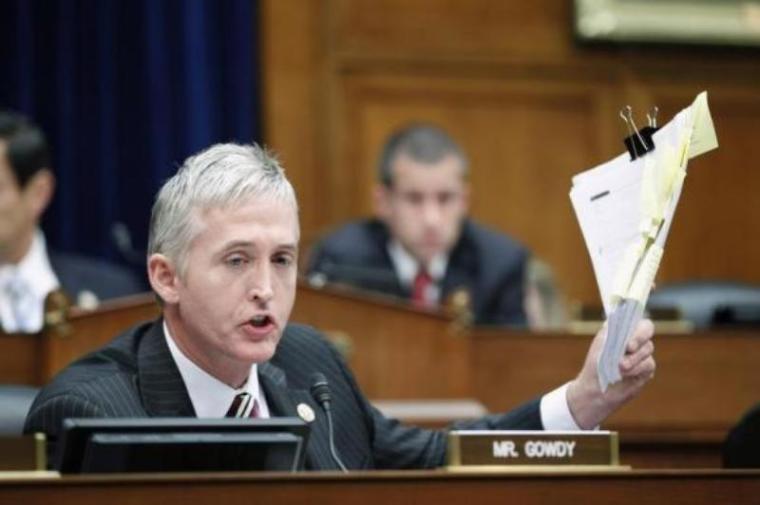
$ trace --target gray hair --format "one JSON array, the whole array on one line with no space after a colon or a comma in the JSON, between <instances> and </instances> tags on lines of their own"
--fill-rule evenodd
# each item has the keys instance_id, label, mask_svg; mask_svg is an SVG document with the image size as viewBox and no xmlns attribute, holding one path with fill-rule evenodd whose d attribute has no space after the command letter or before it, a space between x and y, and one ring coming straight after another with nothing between
<instances>
[{"instance_id":1,"label":"gray hair","mask_svg":"<svg viewBox=\"0 0 760 505\"><path fill-rule=\"evenodd\" d=\"M176 263L180 275L184 275L186 258L190 243L199 231L196 211L233 206L254 197L261 197L291 203L297 211L297 202L294 190L275 157L258 145L240 145L231 143L214 145L187 159L174 176L169 179L160 190L152 209L148 243L148 256L157 253L163 254Z\"/></svg>"},{"instance_id":2,"label":"gray hair","mask_svg":"<svg viewBox=\"0 0 760 505\"><path fill-rule=\"evenodd\" d=\"M380 155L377 174L379 182L387 187L391 187L393 183L393 164L400 155L405 155L417 162L428 164L435 164L451 154L456 157L462 162L463 172L463 177L467 177L468 167L468 161L464 152L456 142L442 129L429 124L412 124L392 134L387 141Z\"/></svg>"}]
</instances>

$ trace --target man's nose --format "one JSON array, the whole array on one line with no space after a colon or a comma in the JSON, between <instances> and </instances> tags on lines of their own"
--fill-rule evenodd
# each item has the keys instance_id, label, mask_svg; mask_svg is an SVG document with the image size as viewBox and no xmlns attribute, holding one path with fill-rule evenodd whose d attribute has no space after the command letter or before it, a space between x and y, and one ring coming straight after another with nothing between
<instances>
[{"instance_id":1,"label":"man's nose","mask_svg":"<svg viewBox=\"0 0 760 505\"><path fill-rule=\"evenodd\" d=\"M423 205L422 214L422 219L425 225L430 226L434 226L438 224L441 218L441 209L439 204L433 200L424 202L426 203Z\"/></svg>"},{"instance_id":2,"label":"man's nose","mask_svg":"<svg viewBox=\"0 0 760 505\"><path fill-rule=\"evenodd\" d=\"M273 289L272 282L273 278L271 265L267 262L257 266L251 273L251 277L249 284L248 298L254 302L266 303L273 298Z\"/></svg>"}]
</instances>

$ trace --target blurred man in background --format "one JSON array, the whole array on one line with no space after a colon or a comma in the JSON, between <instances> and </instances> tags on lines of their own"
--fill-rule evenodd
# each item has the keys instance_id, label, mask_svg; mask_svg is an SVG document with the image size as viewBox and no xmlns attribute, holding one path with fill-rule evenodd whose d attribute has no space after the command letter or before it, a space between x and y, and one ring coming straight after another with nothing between
<instances>
[{"instance_id":1,"label":"blurred man in background","mask_svg":"<svg viewBox=\"0 0 760 505\"><path fill-rule=\"evenodd\" d=\"M127 295L143 291L143 284L129 271L104 262L71 255L54 253L48 250L44 235L39 227L39 222L54 193L55 179L50 169L50 153L44 133L24 117L10 111L0 111L0 320L4 332L37 332L43 327L45 299L52 292L62 289L75 304L93 307L99 300Z\"/></svg>"},{"instance_id":2,"label":"blurred man in background","mask_svg":"<svg viewBox=\"0 0 760 505\"><path fill-rule=\"evenodd\" d=\"M464 152L444 131L432 125L416 124L402 129L391 136L384 147L379 161L375 194L376 218L349 223L330 234L315 246L308 269L311 278L324 278L329 282L340 282L408 299L418 306L460 305L465 302L476 323L519 326L527 324L524 306L524 279L529 250L510 237L482 226L467 217L469 206L468 163Z\"/></svg>"}]
</instances>

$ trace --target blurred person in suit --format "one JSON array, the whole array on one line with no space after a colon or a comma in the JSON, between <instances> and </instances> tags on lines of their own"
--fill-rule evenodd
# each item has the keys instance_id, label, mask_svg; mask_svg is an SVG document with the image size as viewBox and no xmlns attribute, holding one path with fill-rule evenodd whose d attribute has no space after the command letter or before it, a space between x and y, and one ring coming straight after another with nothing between
<instances>
[{"instance_id":1,"label":"blurred person in suit","mask_svg":"<svg viewBox=\"0 0 760 505\"><path fill-rule=\"evenodd\" d=\"M288 322L296 293L298 246L300 231L295 193L278 162L260 147L220 143L188 159L159 192L152 213L149 237L148 269L150 282L162 305L162 316L125 331L104 347L72 363L38 394L26 420L25 432L45 432L53 452L64 419L71 417L249 417L300 416L310 424L310 435L306 449L306 469L326 470L340 467L330 450L330 428L324 411L310 393L315 373L322 373L330 384L336 451L348 469L401 468L429 468L444 465L447 442L446 432L406 426L381 414L367 400L341 357L316 329ZM636 330L619 365L624 380L602 392L597 381L596 364L604 337L603 330L595 337L578 376L558 388L511 411L459 424L461 429L591 429L641 390L654 373L653 325L645 320Z\"/></svg>"},{"instance_id":2,"label":"blurred person in suit","mask_svg":"<svg viewBox=\"0 0 760 505\"><path fill-rule=\"evenodd\" d=\"M760 468L760 404L757 404L744 414L740 420L729 432L723 444L723 466L727 468Z\"/></svg>"},{"instance_id":3,"label":"blurred person in suit","mask_svg":"<svg viewBox=\"0 0 760 505\"><path fill-rule=\"evenodd\" d=\"M144 291L143 284L131 272L99 260L50 251L39 225L42 216L51 201L54 192L55 178L50 168L51 156L45 136L41 130L21 115L8 111L0 111L0 321L5 332L37 332L43 327L45 300L52 291L62 290L77 304L91 308L101 300Z\"/></svg>"},{"instance_id":4,"label":"blurred person in suit","mask_svg":"<svg viewBox=\"0 0 760 505\"><path fill-rule=\"evenodd\" d=\"M467 217L469 205L468 160L460 146L442 129L429 124L413 124L391 134L380 155L374 192L375 218L353 221L328 234L314 246L307 269L309 278L317 282L340 282L410 300L414 305L431 307L466 304L476 324L526 326L527 321L524 303L526 266L530 253L524 246L512 238L482 225Z\"/></svg>"}]
</instances>

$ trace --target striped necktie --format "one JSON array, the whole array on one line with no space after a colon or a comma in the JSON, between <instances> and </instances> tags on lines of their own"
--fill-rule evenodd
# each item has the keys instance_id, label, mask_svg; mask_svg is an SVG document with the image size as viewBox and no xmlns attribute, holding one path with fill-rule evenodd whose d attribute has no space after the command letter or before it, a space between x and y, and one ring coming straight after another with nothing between
<instances>
[{"instance_id":1,"label":"striped necktie","mask_svg":"<svg viewBox=\"0 0 760 505\"><path fill-rule=\"evenodd\" d=\"M35 307L36 301L29 284L17 273L11 277L5 287L6 293L10 301L16 329L15 331L22 332L35 332L40 330L40 325L35 316L40 309L39 307Z\"/></svg>"},{"instance_id":2,"label":"striped necktie","mask_svg":"<svg viewBox=\"0 0 760 505\"><path fill-rule=\"evenodd\" d=\"M227 412L225 417L236 418L258 418L260 414L258 402L247 392L242 392L235 396L231 405Z\"/></svg>"}]
</instances>

